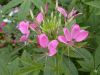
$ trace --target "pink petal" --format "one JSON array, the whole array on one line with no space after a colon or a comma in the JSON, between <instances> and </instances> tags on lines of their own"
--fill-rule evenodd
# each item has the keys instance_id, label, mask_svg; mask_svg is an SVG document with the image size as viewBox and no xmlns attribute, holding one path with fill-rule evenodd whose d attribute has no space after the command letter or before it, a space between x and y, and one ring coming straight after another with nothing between
<instances>
[{"instance_id":1,"label":"pink petal","mask_svg":"<svg viewBox=\"0 0 100 75\"><path fill-rule=\"evenodd\" d=\"M59 6L58 8L57 6L57 11L58 11L65 17L67 17L67 13L65 9Z\"/></svg>"},{"instance_id":2,"label":"pink petal","mask_svg":"<svg viewBox=\"0 0 100 75\"><path fill-rule=\"evenodd\" d=\"M71 35L74 40L80 31L80 28L78 24L74 24L71 29Z\"/></svg>"},{"instance_id":3,"label":"pink petal","mask_svg":"<svg viewBox=\"0 0 100 75\"><path fill-rule=\"evenodd\" d=\"M68 19L69 18L73 17L73 14L75 14L77 10L74 10L74 7L68 15Z\"/></svg>"},{"instance_id":4,"label":"pink petal","mask_svg":"<svg viewBox=\"0 0 100 75\"><path fill-rule=\"evenodd\" d=\"M5 22L1 22L0 25L2 27L6 26L8 24Z\"/></svg>"},{"instance_id":5,"label":"pink petal","mask_svg":"<svg viewBox=\"0 0 100 75\"><path fill-rule=\"evenodd\" d=\"M68 14L68 18L75 17L79 15L79 14L83 14L81 13L80 13L76 10L73 8L71 12Z\"/></svg>"},{"instance_id":6,"label":"pink petal","mask_svg":"<svg viewBox=\"0 0 100 75\"><path fill-rule=\"evenodd\" d=\"M22 35L19 41L22 42L23 42L27 41L28 37L26 35Z\"/></svg>"},{"instance_id":7,"label":"pink petal","mask_svg":"<svg viewBox=\"0 0 100 75\"><path fill-rule=\"evenodd\" d=\"M36 20L38 23L38 24L42 24L41 23L43 20L43 16L42 12L41 12L37 15Z\"/></svg>"},{"instance_id":8,"label":"pink petal","mask_svg":"<svg viewBox=\"0 0 100 75\"><path fill-rule=\"evenodd\" d=\"M74 42L73 41L69 41L66 43L70 46L73 46L74 44Z\"/></svg>"},{"instance_id":9,"label":"pink petal","mask_svg":"<svg viewBox=\"0 0 100 75\"><path fill-rule=\"evenodd\" d=\"M61 42L66 44L67 42L66 38L64 37L66 36L58 36L58 40Z\"/></svg>"},{"instance_id":10,"label":"pink petal","mask_svg":"<svg viewBox=\"0 0 100 75\"><path fill-rule=\"evenodd\" d=\"M45 13L49 12L48 11L48 3L46 3L45 8Z\"/></svg>"},{"instance_id":11,"label":"pink petal","mask_svg":"<svg viewBox=\"0 0 100 75\"><path fill-rule=\"evenodd\" d=\"M24 42L27 41L30 33L30 31L28 31L27 34L21 36L20 41L20 42Z\"/></svg>"},{"instance_id":12,"label":"pink petal","mask_svg":"<svg viewBox=\"0 0 100 75\"><path fill-rule=\"evenodd\" d=\"M0 29L0 33L4 32L3 31L1 27Z\"/></svg>"},{"instance_id":13,"label":"pink petal","mask_svg":"<svg viewBox=\"0 0 100 75\"><path fill-rule=\"evenodd\" d=\"M49 51L48 56L54 56L57 52L56 48L58 44L58 41L56 40L52 40L48 45L48 47Z\"/></svg>"},{"instance_id":14,"label":"pink petal","mask_svg":"<svg viewBox=\"0 0 100 75\"><path fill-rule=\"evenodd\" d=\"M38 26L34 23L33 23L31 24L30 25L30 29L35 30L35 28Z\"/></svg>"},{"instance_id":15,"label":"pink petal","mask_svg":"<svg viewBox=\"0 0 100 75\"><path fill-rule=\"evenodd\" d=\"M29 22L21 21L18 26L17 26L19 30L20 30L22 34L27 34L29 30L28 31L29 26Z\"/></svg>"},{"instance_id":16,"label":"pink petal","mask_svg":"<svg viewBox=\"0 0 100 75\"><path fill-rule=\"evenodd\" d=\"M42 34L38 35L38 41L41 47L46 48L49 42L48 38L45 34Z\"/></svg>"},{"instance_id":17,"label":"pink petal","mask_svg":"<svg viewBox=\"0 0 100 75\"><path fill-rule=\"evenodd\" d=\"M30 31L28 29L26 36L27 37L29 37Z\"/></svg>"},{"instance_id":18,"label":"pink petal","mask_svg":"<svg viewBox=\"0 0 100 75\"><path fill-rule=\"evenodd\" d=\"M71 34L67 28L64 28L63 30L65 37L67 41L71 41L72 40L71 35Z\"/></svg>"},{"instance_id":19,"label":"pink petal","mask_svg":"<svg viewBox=\"0 0 100 75\"><path fill-rule=\"evenodd\" d=\"M79 33L75 39L76 42L80 42L86 39L89 33L89 32L84 30L80 30L80 32Z\"/></svg>"}]
</instances>

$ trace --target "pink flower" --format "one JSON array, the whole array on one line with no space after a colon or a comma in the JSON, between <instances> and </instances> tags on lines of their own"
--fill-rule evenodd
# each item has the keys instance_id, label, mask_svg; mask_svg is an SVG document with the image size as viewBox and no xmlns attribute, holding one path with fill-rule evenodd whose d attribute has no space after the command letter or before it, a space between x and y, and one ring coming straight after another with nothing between
<instances>
[{"instance_id":1,"label":"pink flower","mask_svg":"<svg viewBox=\"0 0 100 75\"><path fill-rule=\"evenodd\" d=\"M21 32L23 34L27 34L29 31L29 22L21 21L17 27Z\"/></svg>"},{"instance_id":2,"label":"pink flower","mask_svg":"<svg viewBox=\"0 0 100 75\"><path fill-rule=\"evenodd\" d=\"M28 41L27 40L30 33L29 28L29 22L21 21L17 27L21 32L23 34L20 39L20 42Z\"/></svg>"},{"instance_id":3,"label":"pink flower","mask_svg":"<svg viewBox=\"0 0 100 75\"><path fill-rule=\"evenodd\" d=\"M31 23L30 25L30 29L32 29L34 31L37 26L37 24L35 23Z\"/></svg>"},{"instance_id":4,"label":"pink flower","mask_svg":"<svg viewBox=\"0 0 100 75\"><path fill-rule=\"evenodd\" d=\"M3 27L4 27L8 24L5 22L1 22L0 25L0 33L4 32L3 31Z\"/></svg>"},{"instance_id":5,"label":"pink flower","mask_svg":"<svg viewBox=\"0 0 100 75\"><path fill-rule=\"evenodd\" d=\"M58 11L66 18L67 17L67 13L65 9L59 6L57 7L57 11Z\"/></svg>"},{"instance_id":6,"label":"pink flower","mask_svg":"<svg viewBox=\"0 0 100 75\"><path fill-rule=\"evenodd\" d=\"M7 23L5 22L1 22L0 25L0 27L3 27L7 25Z\"/></svg>"},{"instance_id":7,"label":"pink flower","mask_svg":"<svg viewBox=\"0 0 100 75\"><path fill-rule=\"evenodd\" d=\"M36 21L32 23L31 23L29 27L31 28L29 29L35 30L43 21L43 15L41 11L36 17Z\"/></svg>"},{"instance_id":8,"label":"pink flower","mask_svg":"<svg viewBox=\"0 0 100 75\"><path fill-rule=\"evenodd\" d=\"M80 13L76 10L73 8L71 12L68 14L64 8L59 6L57 7L57 11L59 11L66 19L66 16L69 20L69 18L79 16L77 15L82 14Z\"/></svg>"},{"instance_id":9,"label":"pink flower","mask_svg":"<svg viewBox=\"0 0 100 75\"><path fill-rule=\"evenodd\" d=\"M82 13L80 13L76 10L73 8L71 12L68 14L68 18L75 17L79 15L80 14Z\"/></svg>"},{"instance_id":10,"label":"pink flower","mask_svg":"<svg viewBox=\"0 0 100 75\"><path fill-rule=\"evenodd\" d=\"M43 20L43 15L41 11L36 17L36 20L38 24L41 24Z\"/></svg>"},{"instance_id":11,"label":"pink flower","mask_svg":"<svg viewBox=\"0 0 100 75\"><path fill-rule=\"evenodd\" d=\"M84 30L81 30L79 26L80 25L74 24L71 29L71 32L66 28L63 29L64 35L65 36L60 35L62 36L58 36L58 40L63 43L70 45L74 45L75 42L80 42L86 39L88 35L88 31Z\"/></svg>"},{"instance_id":12,"label":"pink flower","mask_svg":"<svg viewBox=\"0 0 100 75\"><path fill-rule=\"evenodd\" d=\"M29 34L29 33L25 35L23 35L21 36L19 41L22 42L23 42L27 41Z\"/></svg>"},{"instance_id":13,"label":"pink flower","mask_svg":"<svg viewBox=\"0 0 100 75\"><path fill-rule=\"evenodd\" d=\"M49 52L48 51L48 56L54 56L57 52L56 48L58 44L58 41L57 40L53 40L49 42L48 38L45 34L41 34L39 35L38 36L38 41L41 47L44 48L48 48Z\"/></svg>"}]
</instances>

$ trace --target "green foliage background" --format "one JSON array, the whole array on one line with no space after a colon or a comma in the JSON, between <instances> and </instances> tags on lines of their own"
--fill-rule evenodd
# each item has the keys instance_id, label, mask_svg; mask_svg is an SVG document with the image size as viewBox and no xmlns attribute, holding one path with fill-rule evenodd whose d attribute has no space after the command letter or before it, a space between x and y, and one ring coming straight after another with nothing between
<instances>
[{"instance_id":1,"label":"green foliage background","mask_svg":"<svg viewBox=\"0 0 100 75\"><path fill-rule=\"evenodd\" d=\"M0 40L1 41L0 43L6 44L6 46L2 48L0 48L0 75L100 75L100 59L99 61L100 55L100 15L100 0L59 0L59 5L63 6L65 8L69 11L74 7L75 8L80 12L83 13L83 14L79 16L76 20L77 23L81 25L81 27L86 28L89 30L89 37L87 41L87 46L82 48L70 48L70 59L65 55L68 55L67 51L64 56L59 53L57 53L59 54L53 57L45 57L41 54L40 53L44 51L42 50L34 47L37 47L33 44L26 45L26 46L22 44L17 44L16 47L8 41L11 39L11 35L8 35L7 40L8 40L7 42L4 40ZM44 7L45 3L48 2L50 7L50 11L54 10L55 2L55 0L10 0L0 0L0 4L3 5L0 10L2 10L2 14L0 12L0 22L1 22L3 18L2 15L3 13L4 15L8 14L13 7L19 6L21 11L12 18L12 20L14 19L15 21L6 27L5 30L9 34L13 33L16 35L17 35L17 31L15 28L15 27L19 21L24 20L30 19L30 17L28 17L30 13L29 14L30 9L32 9L34 13L33 12L34 16L41 8L41 6ZM62 51L67 50L66 48L63 49L61 48ZM35 33L31 34L35 37ZM0 34L1 37L4 34ZM17 36L16 36L17 38L19 37ZM34 7L34 11L33 9ZM34 39L33 41L35 41Z\"/></svg>"}]
</instances>

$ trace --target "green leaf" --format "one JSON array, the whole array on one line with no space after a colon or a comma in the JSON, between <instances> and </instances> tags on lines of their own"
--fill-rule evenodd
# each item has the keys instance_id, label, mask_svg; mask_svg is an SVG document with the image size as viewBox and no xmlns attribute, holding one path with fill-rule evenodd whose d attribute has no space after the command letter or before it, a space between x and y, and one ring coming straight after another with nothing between
<instances>
[{"instance_id":1,"label":"green leaf","mask_svg":"<svg viewBox=\"0 0 100 75\"><path fill-rule=\"evenodd\" d=\"M20 67L19 66L19 58L17 58L11 62L7 65L8 69L9 69L10 75L15 75L18 70L19 72Z\"/></svg>"},{"instance_id":2,"label":"green leaf","mask_svg":"<svg viewBox=\"0 0 100 75\"><path fill-rule=\"evenodd\" d=\"M80 70L82 71L86 71L87 72L91 71L94 67L93 64L94 66L94 62L92 54L87 50L83 48L74 48L72 46L69 52L69 56L71 57L80 58L82 59L76 61L80 64L81 67ZM68 53L67 54L68 56Z\"/></svg>"},{"instance_id":3,"label":"green leaf","mask_svg":"<svg viewBox=\"0 0 100 75\"><path fill-rule=\"evenodd\" d=\"M32 59L30 55L31 54L29 54L25 51L24 51L20 60L21 60L21 62L25 65L32 65L33 63Z\"/></svg>"},{"instance_id":4,"label":"green leaf","mask_svg":"<svg viewBox=\"0 0 100 75\"><path fill-rule=\"evenodd\" d=\"M22 0L11 0L7 5L3 6L2 11L5 12L13 7L17 6L18 5L24 1Z\"/></svg>"},{"instance_id":5,"label":"green leaf","mask_svg":"<svg viewBox=\"0 0 100 75\"><path fill-rule=\"evenodd\" d=\"M90 71L94 68L93 63L94 65L93 57L90 52L85 49L81 48L76 50L80 53L80 56L84 59L76 61L81 65L82 68L79 69L82 71L86 71L86 72Z\"/></svg>"},{"instance_id":6,"label":"green leaf","mask_svg":"<svg viewBox=\"0 0 100 75\"><path fill-rule=\"evenodd\" d=\"M97 74L99 75L100 73L100 44L99 44L100 42L100 36L98 36L97 39L97 41L99 45L97 49L96 48L95 55L95 65L94 68L95 66L94 70L97 70Z\"/></svg>"},{"instance_id":7,"label":"green leaf","mask_svg":"<svg viewBox=\"0 0 100 75\"><path fill-rule=\"evenodd\" d=\"M42 0L31 0L34 5L40 9L42 9L40 8L44 6L42 5L44 5Z\"/></svg>"},{"instance_id":8,"label":"green leaf","mask_svg":"<svg viewBox=\"0 0 100 75\"><path fill-rule=\"evenodd\" d=\"M100 8L100 1L98 0L97 2L96 0L94 1L86 2L86 4L92 6L96 8Z\"/></svg>"},{"instance_id":9,"label":"green leaf","mask_svg":"<svg viewBox=\"0 0 100 75\"><path fill-rule=\"evenodd\" d=\"M30 8L31 4L31 1L30 0L26 0L21 4L20 8L20 12L18 14L18 19L21 20L25 19L25 18L29 13Z\"/></svg>"},{"instance_id":10,"label":"green leaf","mask_svg":"<svg viewBox=\"0 0 100 75\"><path fill-rule=\"evenodd\" d=\"M100 11L99 9L96 13L96 15L100 15Z\"/></svg>"},{"instance_id":11,"label":"green leaf","mask_svg":"<svg viewBox=\"0 0 100 75\"><path fill-rule=\"evenodd\" d=\"M83 58L88 59L92 58L92 56L90 52L83 48L78 48L70 47L69 50L70 48L69 55L70 57L77 58ZM66 54L64 55L68 55L68 51L66 49Z\"/></svg>"},{"instance_id":12,"label":"green leaf","mask_svg":"<svg viewBox=\"0 0 100 75\"><path fill-rule=\"evenodd\" d=\"M77 69L73 63L69 58L65 57L62 58L64 58L64 63L62 64L64 68L65 66L65 75L78 75L78 73Z\"/></svg>"},{"instance_id":13,"label":"green leaf","mask_svg":"<svg viewBox=\"0 0 100 75\"><path fill-rule=\"evenodd\" d=\"M95 66L96 68L99 64L100 66L100 46L99 46L96 51L95 54Z\"/></svg>"},{"instance_id":14,"label":"green leaf","mask_svg":"<svg viewBox=\"0 0 100 75\"><path fill-rule=\"evenodd\" d=\"M14 75L26 75L31 73L32 71L33 73L38 71L38 72L43 68L41 64L34 63L33 65L24 67L19 70L21 71L19 71Z\"/></svg>"},{"instance_id":15,"label":"green leaf","mask_svg":"<svg viewBox=\"0 0 100 75\"><path fill-rule=\"evenodd\" d=\"M6 65L5 62L0 59L0 75L10 75L9 71L7 67L7 63Z\"/></svg>"},{"instance_id":16,"label":"green leaf","mask_svg":"<svg viewBox=\"0 0 100 75\"><path fill-rule=\"evenodd\" d=\"M51 57L53 58L47 57L45 60L44 73L44 75L55 75L55 73L53 69L55 66L54 67L55 60L54 62L55 58Z\"/></svg>"}]
</instances>

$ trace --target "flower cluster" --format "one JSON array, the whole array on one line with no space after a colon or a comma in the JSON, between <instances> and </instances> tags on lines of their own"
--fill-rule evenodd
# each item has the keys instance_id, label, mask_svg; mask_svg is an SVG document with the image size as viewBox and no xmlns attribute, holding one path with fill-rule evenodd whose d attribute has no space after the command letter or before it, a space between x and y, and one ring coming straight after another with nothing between
<instances>
[{"instance_id":1,"label":"flower cluster","mask_svg":"<svg viewBox=\"0 0 100 75\"><path fill-rule=\"evenodd\" d=\"M20 39L20 42L24 42L27 41L28 38L30 33L30 29L35 30L35 28L36 28L41 24L43 20L43 15L41 11L36 17L36 21L33 23L29 23L29 21L21 21L18 25L17 27L21 32L23 34Z\"/></svg>"},{"instance_id":2,"label":"flower cluster","mask_svg":"<svg viewBox=\"0 0 100 75\"><path fill-rule=\"evenodd\" d=\"M42 48L44 48L48 49L48 53L47 54L48 56L52 56L56 54L57 52L57 47L59 43L60 42L61 42L69 46L73 46L76 42L80 42L86 39L89 33L88 32L88 31L81 29L79 25L77 24L73 24L70 30L66 27L65 26L62 30L64 33L64 35L58 35L58 36L57 38L50 41L49 40L47 35L43 32L42 32L39 34L37 34L38 42ZM17 28L21 31L22 35L20 39L20 42L26 42L28 39L30 33L30 29L35 30L35 28L40 27L40 25L43 21L44 20L45 22L44 17L44 16L42 12L40 12L36 17L34 22L32 23L31 23L28 21L22 21L18 24ZM79 13L78 14L77 10L72 9L72 11L68 14L65 9L59 6L56 8L57 11L61 13L64 17L65 18L72 18L76 17ZM45 7L46 12L47 14L48 7L48 5L46 5L47 7Z\"/></svg>"}]
</instances>

